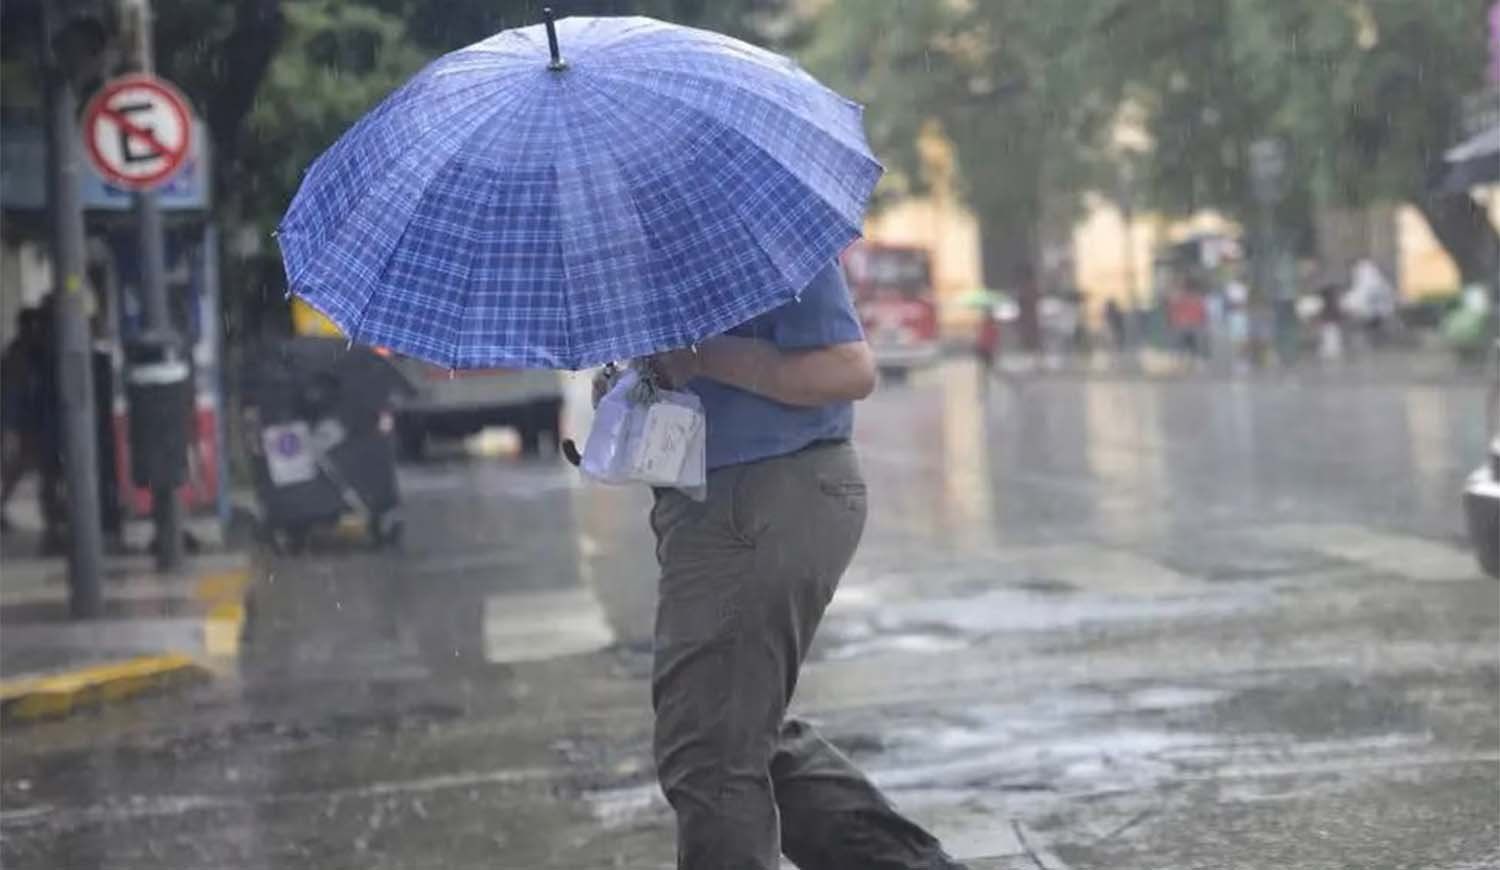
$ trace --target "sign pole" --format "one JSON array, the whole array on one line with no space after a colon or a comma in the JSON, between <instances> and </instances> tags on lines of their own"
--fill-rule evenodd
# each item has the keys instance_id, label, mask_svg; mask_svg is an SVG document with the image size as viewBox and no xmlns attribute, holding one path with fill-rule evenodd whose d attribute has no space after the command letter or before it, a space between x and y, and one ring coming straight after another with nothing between
<instances>
[{"instance_id":1,"label":"sign pole","mask_svg":"<svg viewBox=\"0 0 1500 870\"><path fill-rule=\"evenodd\" d=\"M43 4L43 68L46 85L48 153L47 169L53 264L56 286L52 297L59 408L63 443L54 447L61 450L67 491L69 532L68 577L71 616L82 619L99 617L102 610L103 539L100 510L95 408L85 268L85 229L80 190L81 160L75 115L76 99L69 71L57 56L57 32L49 14L50 4ZM49 527L61 518L47 516ZM45 510L51 497L43 494Z\"/></svg>"},{"instance_id":2,"label":"sign pole","mask_svg":"<svg viewBox=\"0 0 1500 870\"><path fill-rule=\"evenodd\" d=\"M157 192L153 188L136 192L136 209L139 233L140 257L140 284L147 332L174 347L180 340L172 319L165 278L164 230ZM183 523L182 510L175 483L161 483L152 486L152 498L157 566L164 574L181 570L183 559ZM154 52L152 37L154 23L150 0L142 0L134 8L139 20L135 22L137 66L141 74L150 75L154 72ZM160 421L165 426L184 427L187 419L168 419Z\"/></svg>"}]
</instances>

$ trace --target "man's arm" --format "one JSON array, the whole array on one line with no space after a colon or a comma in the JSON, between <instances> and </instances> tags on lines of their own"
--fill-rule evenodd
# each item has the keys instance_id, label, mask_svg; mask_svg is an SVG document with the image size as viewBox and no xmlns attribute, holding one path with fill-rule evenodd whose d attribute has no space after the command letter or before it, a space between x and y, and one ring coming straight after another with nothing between
<instances>
[{"instance_id":1,"label":"man's arm","mask_svg":"<svg viewBox=\"0 0 1500 870\"><path fill-rule=\"evenodd\" d=\"M703 342L694 350L681 350L657 355L651 359L673 384L681 385L695 377L704 377L751 392L787 405L810 407L863 399L872 393L876 384L876 368L871 350L863 340L804 350L784 350L765 340L720 335Z\"/></svg>"}]
</instances>

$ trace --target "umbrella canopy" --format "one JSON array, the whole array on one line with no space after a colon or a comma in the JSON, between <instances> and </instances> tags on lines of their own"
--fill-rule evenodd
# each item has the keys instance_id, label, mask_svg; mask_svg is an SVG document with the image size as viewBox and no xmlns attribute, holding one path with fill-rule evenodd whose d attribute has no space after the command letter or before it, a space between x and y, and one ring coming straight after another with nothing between
<instances>
[{"instance_id":1,"label":"umbrella canopy","mask_svg":"<svg viewBox=\"0 0 1500 870\"><path fill-rule=\"evenodd\" d=\"M511 367L574 368L690 345L789 301L858 234L866 204L882 169L867 147L859 107L832 93L785 58L724 36L638 18L569 18L557 23L555 55L543 26L507 31L436 60L354 126L312 165L278 232L291 290L333 320L349 338L454 368Z\"/></svg>"}]
</instances>

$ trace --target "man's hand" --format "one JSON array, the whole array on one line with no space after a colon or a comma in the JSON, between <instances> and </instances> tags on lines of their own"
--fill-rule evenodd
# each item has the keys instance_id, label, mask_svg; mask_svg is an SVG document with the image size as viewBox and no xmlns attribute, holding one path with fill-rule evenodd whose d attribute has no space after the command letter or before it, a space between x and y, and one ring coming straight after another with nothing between
<instances>
[{"instance_id":1,"label":"man's hand","mask_svg":"<svg viewBox=\"0 0 1500 870\"><path fill-rule=\"evenodd\" d=\"M620 376L620 370L615 364L611 363L602 367L594 374L591 385L592 391L592 407L597 408L600 402L613 386Z\"/></svg>"},{"instance_id":2,"label":"man's hand","mask_svg":"<svg viewBox=\"0 0 1500 870\"><path fill-rule=\"evenodd\" d=\"M654 355L645 359L646 365L660 377L663 386L671 389L679 389L695 378L703 375L702 361L695 349L680 349Z\"/></svg>"}]
</instances>

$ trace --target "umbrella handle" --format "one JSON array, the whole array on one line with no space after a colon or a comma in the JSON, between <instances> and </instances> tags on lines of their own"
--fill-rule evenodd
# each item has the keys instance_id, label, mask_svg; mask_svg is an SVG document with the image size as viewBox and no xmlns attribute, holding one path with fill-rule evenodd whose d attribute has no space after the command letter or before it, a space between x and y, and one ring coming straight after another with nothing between
<instances>
[{"instance_id":1,"label":"umbrella handle","mask_svg":"<svg viewBox=\"0 0 1500 870\"><path fill-rule=\"evenodd\" d=\"M553 11L550 7L542 9L551 58L548 68L554 71L560 71L567 68L567 62L561 57L556 31Z\"/></svg>"}]
</instances>

